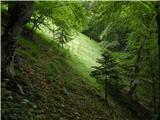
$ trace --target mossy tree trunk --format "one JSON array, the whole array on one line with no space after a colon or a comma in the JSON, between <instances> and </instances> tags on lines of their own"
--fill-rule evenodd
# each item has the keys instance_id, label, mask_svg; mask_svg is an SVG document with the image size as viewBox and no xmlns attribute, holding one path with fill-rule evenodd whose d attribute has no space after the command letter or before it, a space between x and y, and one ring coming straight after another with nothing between
<instances>
[{"instance_id":1,"label":"mossy tree trunk","mask_svg":"<svg viewBox=\"0 0 160 120\"><path fill-rule=\"evenodd\" d=\"M159 94L160 94L160 3L158 0L156 6L156 11L157 15L156 18L157 22L157 26L158 40L158 52L159 66L159 72L158 76L159 80L158 79L159 87ZM160 95L159 95L159 99L158 110L158 120L160 119Z\"/></svg>"},{"instance_id":2,"label":"mossy tree trunk","mask_svg":"<svg viewBox=\"0 0 160 120\"><path fill-rule=\"evenodd\" d=\"M22 32L23 28L23 27L27 22L31 16L32 14L33 8L32 10L33 5L32 7L33 2L29 1L19 2L17 1L18 2L13 1L15 2L9 2L8 5L8 9L9 17L8 21L7 26L1 40L1 53L2 60L1 58L2 66L2 72L1 70L2 76L2 80L5 77L12 77L15 75L14 68L14 64L13 66L14 60L14 54L16 46L16 42L19 40L21 32Z\"/></svg>"}]
</instances>

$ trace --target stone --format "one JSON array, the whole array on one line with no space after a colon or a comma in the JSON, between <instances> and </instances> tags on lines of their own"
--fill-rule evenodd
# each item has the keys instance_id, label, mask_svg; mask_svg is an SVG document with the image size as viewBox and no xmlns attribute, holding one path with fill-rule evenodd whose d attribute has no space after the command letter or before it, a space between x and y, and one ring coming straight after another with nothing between
<instances>
[{"instance_id":1,"label":"stone","mask_svg":"<svg viewBox=\"0 0 160 120\"><path fill-rule=\"evenodd\" d=\"M63 91L65 95L69 96L68 90L65 88L63 88Z\"/></svg>"},{"instance_id":2,"label":"stone","mask_svg":"<svg viewBox=\"0 0 160 120\"><path fill-rule=\"evenodd\" d=\"M63 107L65 107L65 105L63 104L60 105Z\"/></svg>"},{"instance_id":3,"label":"stone","mask_svg":"<svg viewBox=\"0 0 160 120\"><path fill-rule=\"evenodd\" d=\"M22 102L22 104L26 104L25 105L31 102L27 99L24 99Z\"/></svg>"},{"instance_id":4,"label":"stone","mask_svg":"<svg viewBox=\"0 0 160 120\"><path fill-rule=\"evenodd\" d=\"M13 100L13 97L11 96L8 97L9 100Z\"/></svg>"},{"instance_id":5,"label":"stone","mask_svg":"<svg viewBox=\"0 0 160 120\"><path fill-rule=\"evenodd\" d=\"M17 84L18 89L20 93L20 94L24 95L24 93L23 89L21 85Z\"/></svg>"}]
</instances>

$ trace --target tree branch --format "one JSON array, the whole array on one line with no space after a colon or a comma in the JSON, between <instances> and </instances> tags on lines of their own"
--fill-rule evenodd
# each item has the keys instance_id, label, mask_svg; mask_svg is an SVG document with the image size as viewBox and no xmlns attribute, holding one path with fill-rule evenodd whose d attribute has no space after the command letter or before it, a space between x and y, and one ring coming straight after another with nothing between
<instances>
[{"instance_id":1,"label":"tree branch","mask_svg":"<svg viewBox=\"0 0 160 120\"><path fill-rule=\"evenodd\" d=\"M148 6L153 10L155 10L153 11L157 13L158 12L157 9L150 4L144 1L141 1L142 3Z\"/></svg>"}]
</instances>

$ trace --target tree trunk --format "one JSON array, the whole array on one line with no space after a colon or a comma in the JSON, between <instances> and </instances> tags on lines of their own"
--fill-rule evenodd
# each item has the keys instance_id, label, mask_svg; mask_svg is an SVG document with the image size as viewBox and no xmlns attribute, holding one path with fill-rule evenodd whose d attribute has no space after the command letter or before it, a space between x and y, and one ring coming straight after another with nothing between
<instances>
[{"instance_id":1,"label":"tree trunk","mask_svg":"<svg viewBox=\"0 0 160 120\"><path fill-rule=\"evenodd\" d=\"M156 98L156 94L155 87L155 81L152 73L151 77L152 75L152 97L153 101L154 113L157 113Z\"/></svg>"},{"instance_id":2,"label":"tree trunk","mask_svg":"<svg viewBox=\"0 0 160 120\"><path fill-rule=\"evenodd\" d=\"M156 98L156 93L155 88L156 82L154 76L153 70L153 66L151 62L150 64L151 64L150 68L151 66L151 73L152 85L151 83L152 87L152 97L153 101L154 113L157 113Z\"/></svg>"},{"instance_id":3,"label":"tree trunk","mask_svg":"<svg viewBox=\"0 0 160 120\"><path fill-rule=\"evenodd\" d=\"M131 111L132 111L132 114L136 117L138 118L135 120L151 120L150 117L151 119L151 115L149 111L141 105L138 101L133 99L132 97L128 96L125 94L118 88L113 85L109 84L109 93L108 93L115 101L119 102L119 105L121 105L125 108L126 108Z\"/></svg>"},{"instance_id":4,"label":"tree trunk","mask_svg":"<svg viewBox=\"0 0 160 120\"><path fill-rule=\"evenodd\" d=\"M153 112L156 114L157 112L156 99L156 81L154 71L154 67L153 63L152 56L149 49L148 48L147 52L149 59L148 57L148 61L150 69L150 73L149 73L151 77L151 81L153 82L150 83L152 87L152 99L154 110Z\"/></svg>"},{"instance_id":5,"label":"tree trunk","mask_svg":"<svg viewBox=\"0 0 160 120\"><path fill-rule=\"evenodd\" d=\"M34 33L39 25L45 20L45 17L42 15L36 19L34 23L33 21L33 27L32 25L31 31Z\"/></svg>"},{"instance_id":6,"label":"tree trunk","mask_svg":"<svg viewBox=\"0 0 160 120\"><path fill-rule=\"evenodd\" d=\"M130 90L128 94L128 95L133 96L133 94L136 94L135 91L137 87L137 80L136 80L138 76L139 71L140 67L139 69L139 64L141 57L142 52L146 39L147 38L145 38L138 50L137 52L137 56L135 64L135 65L134 69L135 67L134 73L134 79L135 80L131 81L131 85Z\"/></svg>"},{"instance_id":7,"label":"tree trunk","mask_svg":"<svg viewBox=\"0 0 160 120\"><path fill-rule=\"evenodd\" d=\"M158 40L158 53L159 67L159 72L158 76L159 80L158 79L159 89L159 94L160 94L160 2L157 1L156 10L157 10L157 14L156 18L157 22L157 26ZM160 95L159 95L159 99L158 108L158 119L160 119Z\"/></svg>"},{"instance_id":8,"label":"tree trunk","mask_svg":"<svg viewBox=\"0 0 160 120\"><path fill-rule=\"evenodd\" d=\"M109 88L108 80L105 80L105 97L106 105L108 105L108 96L109 90L108 92Z\"/></svg>"},{"instance_id":9,"label":"tree trunk","mask_svg":"<svg viewBox=\"0 0 160 120\"><path fill-rule=\"evenodd\" d=\"M14 72L14 64L13 66L14 60L14 52L16 47L16 43L19 38L21 33L23 29L23 27L27 21L28 21L32 14L32 6L33 2L30 1L26 2L28 1L22 2L18 1L16 2L9 2L8 8L9 16L8 23L5 31L2 37L1 46L2 60L1 58L2 66L2 78L9 77L14 77L15 73Z\"/></svg>"}]
</instances>

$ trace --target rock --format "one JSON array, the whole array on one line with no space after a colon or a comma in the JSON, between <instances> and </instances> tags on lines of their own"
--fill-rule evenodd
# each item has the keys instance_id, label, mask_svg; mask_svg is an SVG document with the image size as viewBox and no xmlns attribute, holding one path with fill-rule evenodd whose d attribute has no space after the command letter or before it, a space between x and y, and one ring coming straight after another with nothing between
<instances>
[{"instance_id":1,"label":"rock","mask_svg":"<svg viewBox=\"0 0 160 120\"><path fill-rule=\"evenodd\" d=\"M8 78L4 78L3 81L8 82L9 82L9 79Z\"/></svg>"},{"instance_id":2,"label":"rock","mask_svg":"<svg viewBox=\"0 0 160 120\"><path fill-rule=\"evenodd\" d=\"M30 102L28 99L24 99L22 102L22 104L26 105L30 105L32 108L36 109L37 108L37 104L36 106L35 104Z\"/></svg>"},{"instance_id":3,"label":"rock","mask_svg":"<svg viewBox=\"0 0 160 120\"><path fill-rule=\"evenodd\" d=\"M7 95L7 96L11 96L12 95L12 91L7 90L6 88L2 88L1 91L1 93Z\"/></svg>"},{"instance_id":4,"label":"rock","mask_svg":"<svg viewBox=\"0 0 160 120\"><path fill-rule=\"evenodd\" d=\"M60 105L63 107L65 107L65 105L63 104Z\"/></svg>"},{"instance_id":5,"label":"rock","mask_svg":"<svg viewBox=\"0 0 160 120\"><path fill-rule=\"evenodd\" d=\"M22 104L26 105L30 103L30 101L26 99L25 98L22 102Z\"/></svg>"},{"instance_id":6,"label":"rock","mask_svg":"<svg viewBox=\"0 0 160 120\"><path fill-rule=\"evenodd\" d=\"M13 100L13 97L11 96L8 97L9 100Z\"/></svg>"},{"instance_id":7,"label":"rock","mask_svg":"<svg viewBox=\"0 0 160 120\"><path fill-rule=\"evenodd\" d=\"M75 111L74 114L78 116L80 116L80 114L79 113Z\"/></svg>"},{"instance_id":8,"label":"rock","mask_svg":"<svg viewBox=\"0 0 160 120\"><path fill-rule=\"evenodd\" d=\"M18 89L20 93L20 94L24 95L24 92L22 86L19 84L17 84Z\"/></svg>"},{"instance_id":9,"label":"rock","mask_svg":"<svg viewBox=\"0 0 160 120\"><path fill-rule=\"evenodd\" d=\"M64 118L60 117L60 120L64 120Z\"/></svg>"},{"instance_id":10,"label":"rock","mask_svg":"<svg viewBox=\"0 0 160 120\"><path fill-rule=\"evenodd\" d=\"M3 80L2 78L1 86L2 88L6 88L7 84L9 81L9 79L8 78L4 78Z\"/></svg>"},{"instance_id":11,"label":"rock","mask_svg":"<svg viewBox=\"0 0 160 120\"><path fill-rule=\"evenodd\" d=\"M63 88L63 91L65 95L69 96L68 90L65 88Z\"/></svg>"},{"instance_id":12,"label":"rock","mask_svg":"<svg viewBox=\"0 0 160 120\"><path fill-rule=\"evenodd\" d=\"M35 110L37 107L37 105L33 104L32 105L32 106Z\"/></svg>"}]
</instances>

